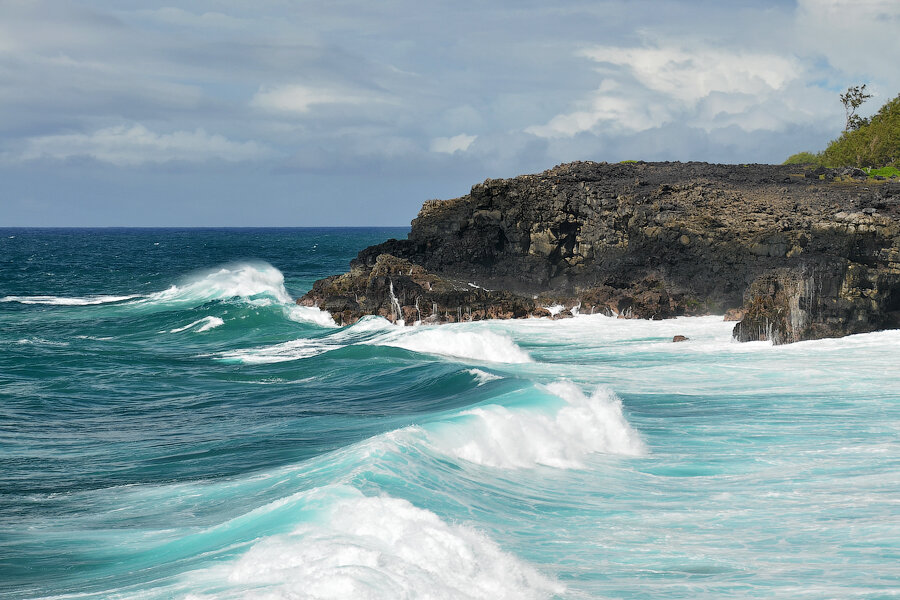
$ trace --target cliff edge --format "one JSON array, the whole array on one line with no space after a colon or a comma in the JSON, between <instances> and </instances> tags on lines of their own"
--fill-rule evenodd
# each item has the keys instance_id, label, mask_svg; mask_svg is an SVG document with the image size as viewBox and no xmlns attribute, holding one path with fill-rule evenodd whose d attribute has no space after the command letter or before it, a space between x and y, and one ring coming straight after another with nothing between
<instances>
[{"instance_id":1,"label":"cliff edge","mask_svg":"<svg viewBox=\"0 0 900 600\"><path fill-rule=\"evenodd\" d=\"M783 343L900 327L900 182L867 179L862 171L766 165L720 165L701 163L608 163L580 162L561 165L539 174L483 182L459 199L426 201L405 240L391 240L361 251L346 274L321 279L297 302L326 309L339 323L348 324L367 314L379 314L397 322L437 322L601 312L622 317L665 318L683 315L721 314L738 321L733 333L740 341L765 340Z\"/></svg>"}]
</instances>

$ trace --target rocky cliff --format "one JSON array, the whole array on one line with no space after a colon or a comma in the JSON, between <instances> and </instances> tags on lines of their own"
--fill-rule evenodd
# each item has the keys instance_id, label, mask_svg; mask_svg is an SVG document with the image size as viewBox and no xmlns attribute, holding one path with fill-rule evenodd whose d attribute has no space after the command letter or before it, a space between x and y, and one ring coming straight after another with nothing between
<instances>
[{"instance_id":1,"label":"rocky cliff","mask_svg":"<svg viewBox=\"0 0 900 600\"><path fill-rule=\"evenodd\" d=\"M320 306L346 325L366 314L379 314L394 320L436 322L598 312L626 317L652 318L726 313L739 320L734 335L742 341L770 339L777 343L900 327L900 182L868 180L858 171L805 170L797 166L579 162L561 165L540 174L483 182L459 199L426 201L405 240L391 240L361 251L348 273L320 280L298 303Z\"/></svg>"}]
</instances>

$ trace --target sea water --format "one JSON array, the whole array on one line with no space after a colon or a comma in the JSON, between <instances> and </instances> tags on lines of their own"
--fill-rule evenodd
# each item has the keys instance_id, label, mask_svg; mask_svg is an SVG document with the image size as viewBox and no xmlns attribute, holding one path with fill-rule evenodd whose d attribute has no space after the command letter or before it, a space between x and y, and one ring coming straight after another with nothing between
<instances>
[{"instance_id":1,"label":"sea water","mask_svg":"<svg viewBox=\"0 0 900 600\"><path fill-rule=\"evenodd\" d=\"M405 229L121 230L38 230L0 229L0 598L111 598L895 598L900 589L900 331L891 331L783 346L731 342L731 324L716 316L651 322L585 315L565 320L534 319L401 328L375 316L340 328L325 313L293 303L319 277L343 271L360 248L407 233Z\"/></svg>"}]
</instances>

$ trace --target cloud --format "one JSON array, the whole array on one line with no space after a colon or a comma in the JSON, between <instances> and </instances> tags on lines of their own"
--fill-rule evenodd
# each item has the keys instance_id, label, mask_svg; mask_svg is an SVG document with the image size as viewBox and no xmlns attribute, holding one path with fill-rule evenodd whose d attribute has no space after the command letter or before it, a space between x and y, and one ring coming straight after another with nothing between
<instances>
[{"instance_id":1,"label":"cloud","mask_svg":"<svg viewBox=\"0 0 900 600\"><path fill-rule=\"evenodd\" d=\"M768 53L729 50L705 46L666 44L632 47L596 46L583 50L578 54L597 63L597 68L605 77L597 89L576 105L576 110L557 115L545 124L528 127L526 131L540 137L563 138L601 129L606 131L639 132L676 122L684 122L708 130L723 126L736 125L747 130L765 129L778 130L784 121L755 109L782 95L803 74L804 69L797 59Z\"/></svg>"},{"instance_id":2,"label":"cloud","mask_svg":"<svg viewBox=\"0 0 900 600\"><path fill-rule=\"evenodd\" d=\"M651 47L627 48L600 46L585 50L582 55L598 63L606 63L626 68L636 80L649 89L657 91L684 104L691 105L714 92L752 94L764 94L782 88L786 82L796 77L799 69L795 61L771 53L729 52L722 48L684 48L673 45Z\"/></svg>"},{"instance_id":3,"label":"cloud","mask_svg":"<svg viewBox=\"0 0 900 600\"><path fill-rule=\"evenodd\" d=\"M271 155L271 151L256 142L237 142L229 140L221 135L209 134L201 129L193 131L177 131L166 134L156 133L139 124L115 126L97 130L91 133L71 133L33 137L26 140L25 149L13 158L24 161L43 159L64 159L84 157L118 166L134 166L150 163L163 163L172 161L199 162L218 160L233 162L257 160Z\"/></svg>"},{"instance_id":4,"label":"cloud","mask_svg":"<svg viewBox=\"0 0 900 600\"><path fill-rule=\"evenodd\" d=\"M315 105L344 104L352 105L373 102L379 102L384 101L375 95L366 95L359 92L345 91L324 87L314 87L302 85L284 85L273 87L265 87L260 89L251 100L251 106L268 110L290 113L307 113Z\"/></svg>"},{"instance_id":5,"label":"cloud","mask_svg":"<svg viewBox=\"0 0 900 600\"><path fill-rule=\"evenodd\" d=\"M478 136L475 135L460 134L452 137L438 137L431 140L430 147L431 152L451 154L458 152L463 152L468 149Z\"/></svg>"},{"instance_id":6,"label":"cloud","mask_svg":"<svg viewBox=\"0 0 900 600\"><path fill-rule=\"evenodd\" d=\"M895 0L798 0L795 37L802 48L812 54L826 59L829 65L843 73L849 79L842 79L842 86L861 83L870 83L869 88L878 94L880 88L883 93L881 97L882 103L900 91L900 71L896 67L896 58L900 53L900 3Z\"/></svg>"}]
</instances>

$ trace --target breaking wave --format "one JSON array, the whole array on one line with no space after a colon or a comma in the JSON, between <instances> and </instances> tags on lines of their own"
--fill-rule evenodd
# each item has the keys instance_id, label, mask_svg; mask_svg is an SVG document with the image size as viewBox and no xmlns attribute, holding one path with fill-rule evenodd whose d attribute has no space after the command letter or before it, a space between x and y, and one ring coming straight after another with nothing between
<instances>
[{"instance_id":1,"label":"breaking wave","mask_svg":"<svg viewBox=\"0 0 900 600\"><path fill-rule=\"evenodd\" d=\"M490 362L519 364L532 362L531 357L508 336L487 331L456 331L446 326L438 326L404 331L374 340L374 344L397 347L417 352L470 360Z\"/></svg>"},{"instance_id":2,"label":"breaking wave","mask_svg":"<svg viewBox=\"0 0 900 600\"><path fill-rule=\"evenodd\" d=\"M445 454L479 465L501 468L531 468L539 465L565 469L584 467L583 460L588 454L599 453L639 456L647 452L643 442L624 416L621 400L606 388L599 388L588 397L576 386L568 381L549 384L545 389L562 401L527 407L509 407L492 404L463 411L458 417L429 429L426 437L434 447Z\"/></svg>"},{"instance_id":3,"label":"breaking wave","mask_svg":"<svg viewBox=\"0 0 900 600\"><path fill-rule=\"evenodd\" d=\"M204 332L220 326L224 324L224 320L218 317L212 316L208 316L181 327L172 329L171 328L170 333L179 333L195 327L197 332Z\"/></svg>"},{"instance_id":4,"label":"breaking wave","mask_svg":"<svg viewBox=\"0 0 900 600\"><path fill-rule=\"evenodd\" d=\"M144 301L155 303L177 304L186 303L194 304L200 302L238 298L249 300L261 305L277 302L286 304L293 301L284 286L284 276L278 269L264 262L256 263L237 263L198 274L180 285L173 285L167 289L147 296Z\"/></svg>"},{"instance_id":5,"label":"breaking wave","mask_svg":"<svg viewBox=\"0 0 900 600\"><path fill-rule=\"evenodd\" d=\"M116 296L110 295L95 295L80 297L63 297L44 295L38 295L36 296L7 296L0 298L0 302L14 302L24 304L70 306L101 305L102 304L119 303L141 297L137 295Z\"/></svg>"},{"instance_id":6,"label":"breaking wave","mask_svg":"<svg viewBox=\"0 0 900 600\"><path fill-rule=\"evenodd\" d=\"M446 523L431 511L416 507L409 501L388 496L367 497L353 487L336 485L312 490L272 504L274 509L281 509L285 502L297 503L297 513L305 516L305 522L289 533L269 536L256 543L234 562L221 568L192 574L201 586L206 579L227 581L228 589L215 595L219 598L305 598L309 599L452 598L537 599L563 593L565 588L500 547L483 533L464 525Z\"/></svg>"}]
</instances>

